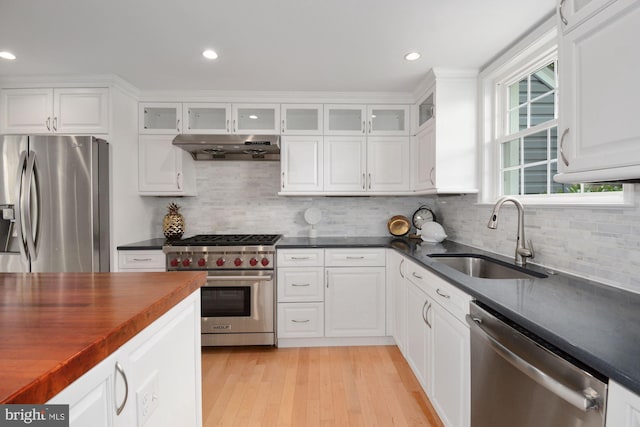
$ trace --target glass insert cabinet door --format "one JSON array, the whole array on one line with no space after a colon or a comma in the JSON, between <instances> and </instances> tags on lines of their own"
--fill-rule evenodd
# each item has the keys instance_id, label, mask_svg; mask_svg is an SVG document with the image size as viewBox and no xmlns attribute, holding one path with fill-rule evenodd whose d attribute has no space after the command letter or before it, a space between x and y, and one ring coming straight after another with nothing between
<instances>
[{"instance_id":1,"label":"glass insert cabinet door","mask_svg":"<svg viewBox=\"0 0 640 427\"><path fill-rule=\"evenodd\" d=\"M366 105L348 104L325 104L324 109L325 135L348 136L364 136L366 133Z\"/></svg>"},{"instance_id":2,"label":"glass insert cabinet door","mask_svg":"<svg viewBox=\"0 0 640 427\"><path fill-rule=\"evenodd\" d=\"M148 134L176 134L182 132L182 103L139 103L139 133Z\"/></svg>"},{"instance_id":3,"label":"glass insert cabinet door","mask_svg":"<svg viewBox=\"0 0 640 427\"><path fill-rule=\"evenodd\" d=\"M190 134L226 134L231 133L231 103L184 103L183 108L185 128L182 132Z\"/></svg>"},{"instance_id":4,"label":"glass insert cabinet door","mask_svg":"<svg viewBox=\"0 0 640 427\"><path fill-rule=\"evenodd\" d=\"M232 104L232 133L280 134L280 104Z\"/></svg>"},{"instance_id":5,"label":"glass insert cabinet door","mask_svg":"<svg viewBox=\"0 0 640 427\"><path fill-rule=\"evenodd\" d=\"M398 106L390 105L370 105L367 109L367 113L368 121L367 126L369 135L384 136L409 135L410 130L409 125L409 115L410 107L407 105Z\"/></svg>"},{"instance_id":6,"label":"glass insert cabinet door","mask_svg":"<svg viewBox=\"0 0 640 427\"><path fill-rule=\"evenodd\" d=\"M322 135L323 129L323 108L322 104L283 104L281 108L281 131L283 135L297 135L301 136L305 135L309 136L318 135Z\"/></svg>"}]
</instances>

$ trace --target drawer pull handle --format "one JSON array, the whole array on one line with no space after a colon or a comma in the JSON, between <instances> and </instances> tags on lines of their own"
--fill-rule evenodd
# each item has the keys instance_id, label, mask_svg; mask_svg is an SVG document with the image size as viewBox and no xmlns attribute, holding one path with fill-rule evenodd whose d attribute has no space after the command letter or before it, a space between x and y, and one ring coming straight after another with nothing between
<instances>
[{"instance_id":1,"label":"drawer pull handle","mask_svg":"<svg viewBox=\"0 0 640 427\"><path fill-rule=\"evenodd\" d=\"M412 276L419 279L423 279L423 277L419 275L414 272L412 272Z\"/></svg>"},{"instance_id":2,"label":"drawer pull handle","mask_svg":"<svg viewBox=\"0 0 640 427\"><path fill-rule=\"evenodd\" d=\"M116 402L116 415L120 415L124 409L127 402L128 396L128 392L129 390L127 377L124 370L118 361L115 365L115 370L117 374L120 374L124 381L125 389L125 395L121 404L119 406ZM115 385L114 387L114 396L115 394Z\"/></svg>"},{"instance_id":3,"label":"drawer pull handle","mask_svg":"<svg viewBox=\"0 0 640 427\"><path fill-rule=\"evenodd\" d=\"M291 286L298 287L307 287L311 285L309 283L303 284L297 284L293 283L292 285L291 283Z\"/></svg>"},{"instance_id":4,"label":"drawer pull handle","mask_svg":"<svg viewBox=\"0 0 640 427\"><path fill-rule=\"evenodd\" d=\"M294 260L307 260L311 258L307 256L301 257L291 256L291 259Z\"/></svg>"},{"instance_id":5,"label":"drawer pull handle","mask_svg":"<svg viewBox=\"0 0 640 427\"><path fill-rule=\"evenodd\" d=\"M366 257L362 256L347 256L346 259L363 259Z\"/></svg>"},{"instance_id":6,"label":"drawer pull handle","mask_svg":"<svg viewBox=\"0 0 640 427\"><path fill-rule=\"evenodd\" d=\"M134 258L131 260L138 262L145 262L152 261L152 259L150 258Z\"/></svg>"},{"instance_id":7,"label":"drawer pull handle","mask_svg":"<svg viewBox=\"0 0 640 427\"><path fill-rule=\"evenodd\" d=\"M304 320L300 320L292 319L292 322L295 323L307 323L311 321L308 319Z\"/></svg>"},{"instance_id":8,"label":"drawer pull handle","mask_svg":"<svg viewBox=\"0 0 640 427\"><path fill-rule=\"evenodd\" d=\"M451 296L440 291L439 287L436 291L438 295L439 295L445 298L449 299L450 297Z\"/></svg>"}]
</instances>

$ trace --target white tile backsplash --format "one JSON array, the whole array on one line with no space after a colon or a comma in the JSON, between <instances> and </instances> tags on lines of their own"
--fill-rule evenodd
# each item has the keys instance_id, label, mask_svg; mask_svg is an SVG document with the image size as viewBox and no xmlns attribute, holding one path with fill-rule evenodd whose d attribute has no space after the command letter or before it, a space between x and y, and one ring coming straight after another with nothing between
<instances>
[{"instance_id":1,"label":"white tile backsplash","mask_svg":"<svg viewBox=\"0 0 640 427\"><path fill-rule=\"evenodd\" d=\"M154 198L154 227L162 234L162 219L170 202L179 203L186 222L186 235L205 233L276 233L288 236L307 236L310 226L304 221L303 214L308 207L314 206L322 211L322 220L316 226L319 236L388 236L387 221L391 216L399 214L410 217L421 204L435 205L435 200L425 197L298 197L278 196L280 180L280 162L216 161L196 162L197 186L198 196L179 198Z\"/></svg>"},{"instance_id":2,"label":"white tile backsplash","mask_svg":"<svg viewBox=\"0 0 640 427\"><path fill-rule=\"evenodd\" d=\"M309 228L303 217L304 210L313 205L322 211L322 221L316 226L319 236L388 236L386 225L391 216L401 214L411 218L412 213L422 204L428 204L435 212L451 240L510 256L514 253L517 223L516 208L506 204L500 213L498 230L489 230L486 225L491 211L491 206L477 204L476 195L429 197L295 197L278 196L280 177L280 162L225 162L196 162L198 196L179 198L153 198L154 213L154 228L162 235L161 223L168 204L173 201L179 204L186 221L186 235L205 233L277 233L289 236L307 236ZM640 292L640 207L628 208L546 207L525 207L526 238L532 240L536 251L535 263L612 285ZM640 186L635 186L635 200L640 200Z\"/></svg>"}]
</instances>

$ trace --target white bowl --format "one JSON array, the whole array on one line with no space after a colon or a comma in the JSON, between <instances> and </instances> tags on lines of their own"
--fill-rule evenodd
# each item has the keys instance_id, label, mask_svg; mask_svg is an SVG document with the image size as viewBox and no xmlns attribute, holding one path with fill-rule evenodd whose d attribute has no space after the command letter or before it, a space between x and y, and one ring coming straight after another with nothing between
<instances>
[{"instance_id":1,"label":"white bowl","mask_svg":"<svg viewBox=\"0 0 640 427\"><path fill-rule=\"evenodd\" d=\"M426 242L433 243L437 243L441 242L447 238L445 231L439 223L435 222L425 222L422 226L420 233L422 240Z\"/></svg>"}]
</instances>

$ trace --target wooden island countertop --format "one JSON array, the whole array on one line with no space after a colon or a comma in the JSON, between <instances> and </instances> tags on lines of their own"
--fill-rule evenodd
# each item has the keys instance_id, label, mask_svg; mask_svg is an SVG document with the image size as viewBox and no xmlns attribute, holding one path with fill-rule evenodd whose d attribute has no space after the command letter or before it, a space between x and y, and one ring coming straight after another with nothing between
<instances>
[{"instance_id":1,"label":"wooden island countertop","mask_svg":"<svg viewBox=\"0 0 640 427\"><path fill-rule=\"evenodd\" d=\"M206 272L173 272L161 273L0 273L0 379L0 404L17 403L40 404L46 402L204 284L206 280Z\"/></svg>"}]
</instances>

